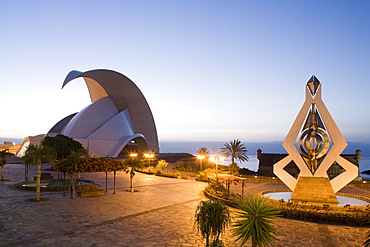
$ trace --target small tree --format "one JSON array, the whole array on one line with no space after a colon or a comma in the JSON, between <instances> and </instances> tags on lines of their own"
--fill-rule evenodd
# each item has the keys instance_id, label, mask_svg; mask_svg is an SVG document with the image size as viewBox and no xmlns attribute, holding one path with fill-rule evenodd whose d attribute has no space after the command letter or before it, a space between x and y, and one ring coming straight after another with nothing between
<instances>
[{"instance_id":1,"label":"small tree","mask_svg":"<svg viewBox=\"0 0 370 247\"><path fill-rule=\"evenodd\" d=\"M229 199L230 193L230 185L232 184L236 185L242 182L244 180L238 177L232 176L226 176L222 178L222 183L226 185L227 192L227 196Z\"/></svg>"},{"instance_id":2,"label":"small tree","mask_svg":"<svg viewBox=\"0 0 370 247\"><path fill-rule=\"evenodd\" d=\"M52 148L47 146L43 146L42 141L39 146L35 146L31 144L26 151L25 154L22 158L22 162L27 164L36 165L37 165L36 187L36 201L40 201L41 181L41 169L42 164L52 163L55 161L57 154L56 156L56 151Z\"/></svg>"},{"instance_id":3,"label":"small tree","mask_svg":"<svg viewBox=\"0 0 370 247\"><path fill-rule=\"evenodd\" d=\"M67 172L70 178L70 198L73 199L75 198L75 183L77 179L77 173L80 172L84 172L84 171L80 165L79 167L79 160L83 157L84 157L88 156L88 152L87 150L82 148L76 152L77 151L72 151L69 156L65 159L60 160L56 166L53 166L55 170L63 172Z\"/></svg>"},{"instance_id":4,"label":"small tree","mask_svg":"<svg viewBox=\"0 0 370 247\"><path fill-rule=\"evenodd\" d=\"M8 151L10 150L6 149L1 151L0 150L0 155L1 161L0 159L1 165L1 178L0 180L5 180L5 175L4 168L6 164L6 158L9 157L13 156L13 154Z\"/></svg>"},{"instance_id":5,"label":"small tree","mask_svg":"<svg viewBox=\"0 0 370 247\"><path fill-rule=\"evenodd\" d=\"M270 203L268 198L260 195L255 194L251 194L238 204L238 208L242 211L236 212L236 215L239 219L233 224L234 228L235 236L238 236L237 240L242 240L240 247L243 246L251 237L252 241L252 247L256 247L258 246L265 247L270 245L275 246L278 239L275 235L277 235L276 223L272 221L279 216L280 212Z\"/></svg>"},{"instance_id":6,"label":"small tree","mask_svg":"<svg viewBox=\"0 0 370 247\"><path fill-rule=\"evenodd\" d=\"M239 171L240 167L236 164L238 163L232 163L228 166L228 170L230 174L235 175L239 174Z\"/></svg>"},{"instance_id":7,"label":"small tree","mask_svg":"<svg viewBox=\"0 0 370 247\"><path fill-rule=\"evenodd\" d=\"M219 238L220 234L229 226L232 218L231 217L229 209L220 201L201 201L196 208L195 217L194 227L196 227L201 236L206 239L206 247L213 246L222 246L222 242ZM212 243L210 244L211 239Z\"/></svg>"},{"instance_id":8,"label":"small tree","mask_svg":"<svg viewBox=\"0 0 370 247\"><path fill-rule=\"evenodd\" d=\"M113 194L117 193L116 192L116 172L122 170L127 170L127 165L126 165L120 161L119 160L115 160L110 158L106 158L105 160L104 158L105 164L105 166L109 166L108 171L113 171L114 175L114 187Z\"/></svg>"},{"instance_id":9,"label":"small tree","mask_svg":"<svg viewBox=\"0 0 370 247\"><path fill-rule=\"evenodd\" d=\"M83 149L83 147L81 143L69 137L65 136L61 134L59 134L54 137L48 137L50 136L45 137L43 144L44 146L48 146L53 148L56 150L57 154L57 160L60 160L68 158L71 154L73 152L79 152L79 150Z\"/></svg>"},{"instance_id":10,"label":"small tree","mask_svg":"<svg viewBox=\"0 0 370 247\"><path fill-rule=\"evenodd\" d=\"M164 169L170 164L168 163L164 160L162 159L163 160L159 160L156 166L156 168L162 170L163 172L163 168Z\"/></svg>"},{"instance_id":11,"label":"small tree","mask_svg":"<svg viewBox=\"0 0 370 247\"><path fill-rule=\"evenodd\" d=\"M130 177L130 191L134 193L133 178L135 175L135 169L139 169L143 167L141 160L140 160L135 157L129 157L128 159L124 161L124 164L129 167L131 168L126 170Z\"/></svg>"}]
</instances>

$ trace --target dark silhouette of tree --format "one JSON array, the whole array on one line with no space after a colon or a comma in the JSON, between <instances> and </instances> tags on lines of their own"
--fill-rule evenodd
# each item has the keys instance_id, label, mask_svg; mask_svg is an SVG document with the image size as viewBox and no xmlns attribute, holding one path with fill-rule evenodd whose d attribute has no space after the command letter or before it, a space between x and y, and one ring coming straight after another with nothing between
<instances>
[{"instance_id":1,"label":"dark silhouette of tree","mask_svg":"<svg viewBox=\"0 0 370 247\"><path fill-rule=\"evenodd\" d=\"M44 146L48 146L53 148L56 150L57 154L57 160L60 160L68 158L71 154L73 152L78 152L82 149L84 149L81 143L61 134L59 134L54 137L45 137L43 144Z\"/></svg>"},{"instance_id":2,"label":"dark silhouette of tree","mask_svg":"<svg viewBox=\"0 0 370 247\"><path fill-rule=\"evenodd\" d=\"M1 169L1 178L0 180L5 180L5 175L4 175L5 173L4 168L6 164L6 158L9 157L13 156L13 154L8 151L10 150L6 149L1 151L0 150L0 155L1 161L0 159Z\"/></svg>"}]
</instances>

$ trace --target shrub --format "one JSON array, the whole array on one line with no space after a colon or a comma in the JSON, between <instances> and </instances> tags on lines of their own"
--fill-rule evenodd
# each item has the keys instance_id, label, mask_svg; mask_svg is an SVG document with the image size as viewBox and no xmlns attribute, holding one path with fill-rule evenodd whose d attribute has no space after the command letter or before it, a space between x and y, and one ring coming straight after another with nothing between
<instances>
[{"instance_id":1,"label":"shrub","mask_svg":"<svg viewBox=\"0 0 370 247\"><path fill-rule=\"evenodd\" d=\"M202 178L206 178L207 176L205 172L200 171L198 175L197 176L197 177Z\"/></svg>"},{"instance_id":2,"label":"shrub","mask_svg":"<svg viewBox=\"0 0 370 247\"><path fill-rule=\"evenodd\" d=\"M235 235L238 236L237 240L242 240L240 247L242 246L250 239L252 239L252 246L264 246L275 245L277 240L277 228L275 227L276 223L272 221L277 218L280 212L271 203L268 198L261 195L256 194L252 194L247 196L247 197L238 204L238 208L241 210L235 213L239 219L234 223L234 227Z\"/></svg>"},{"instance_id":3,"label":"shrub","mask_svg":"<svg viewBox=\"0 0 370 247\"><path fill-rule=\"evenodd\" d=\"M202 236L202 237L206 239L206 246L223 246L222 242L219 238L220 234L228 227L231 221L231 215L229 209L220 201L201 201L198 205L195 214L195 218L194 227L196 227L198 231ZM211 245L209 244L212 239Z\"/></svg>"},{"instance_id":4,"label":"shrub","mask_svg":"<svg viewBox=\"0 0 370 247\"><path fill-rule=\"evenodd\" d=\"M205 189L207 192L211 194L224 199L228 199L229 197L229 195L226 188L218 181L212 181Z\"/></svg>"},{"instance_id":5,"label":"shrub","mask_svg":"<svg viewBox=\"0 0 370 247\"><path fill-rule=\"evenodd\" d=\"M158 170L162 170L163 172L163 168L164 169L170 164L164 160L159 160L156 166L156 167Z\"/></svg>"}]
</instances>

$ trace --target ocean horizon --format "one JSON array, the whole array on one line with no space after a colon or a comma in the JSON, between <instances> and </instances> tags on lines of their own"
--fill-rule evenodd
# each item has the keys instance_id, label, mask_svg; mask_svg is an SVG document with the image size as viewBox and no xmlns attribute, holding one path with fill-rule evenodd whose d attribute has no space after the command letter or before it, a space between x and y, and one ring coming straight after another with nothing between
<instances>
[{"instance_id":1,"label":"ocean horizon","mask_svg":"<svg viewBox=\"0 0 370 247\"><path fill-rule=\"evenodd\" d=\"M205 147L209 150L211 155L214 154L218 154L226 142L214 141L185 141L187 142L179 141L160 141L160 153L189 153L195 155L197 151L200 147ZM271 142L242 142L247 149L248 150L247 155L256 155L258 149L261 149L263 153L286 153L286 152L282 145L283 141L273 141ZM342 153L345 154L355 154L356 150L358 149L362 151L362 157L370 157L370 143L358 142L348 142L348 145Z\"/></svg>"},{"instance_id":2,"label":"ocean horizon","mask_svg":"<svg viewBox=\"0 0 370 247\"><path fill-rule=\"evenodd\" d=\"M259 160L257 159L257 155L248 155L249 159L247 162L239 163L238 164L240 168L247 168L249 169L257 172L258 170ZM361 177L365 180L370 180L370 174L361 174L361 172L368 170L370 170L370 157L362 157L362 159L359 166L360 174ZM227 165L231 162L230 161L226 161L222 164Z\"/></svg>"},{"instance_id":3,"label":"ocean horizon","mask_svg":"<svg viewBox=\"0 0 370 247\"><path fill-rule=\"evenodd\" d=\"M220 152L220 148L222 148L227 141L224 142L220 141L166 141L160 140L159 143L160 149L160 153L189 153L195 155L197 150L201 147L205 147L209 150L211 154L217 154ZM282 145L283 141L272 141L268 142L242 142L247 149L248 150L247 154L252 155L257 154L257 150L260 149L265 153L286 153L286 152ZM370 143L362 142L352 142L348 141L348 145L342 153L345 154L354 154L357 149L362 150L362 156L366 157L370 157ZM19 144L23 143L24 138L0 137L0 143L4 143L6 141L10 141Z\"/></svg>"},{"instance_id":4,"label":"ocean horizon","mask_svg":"<svg viewBox=\"0 0 370 247\"><path fill-rule=\"evenodd\" d=\"M188 142L174 141L160 141L160 153L189 153L195 155L197 150L201 147L206 147L210 151L210 155L214 155L219 154L220 150L226 142L214 141L197 141L193 142L187 141ZM246 162L240 163L237 164L242 168L247 168L254 171L257 171L259 162L257 158L257 150L260 149L265 153L286 153L285 149L282 146L282 141L275 141L271 142L243 142L244 146L248 149L247 155L250 159ZM360 172L367 170L370 170L370 143L354 142L348 142L348 147L341 153L346 154L354 154L357 149L360 149L362 152L362 159L360 163ZM0 137L0 143L3 143L5 141L11 141L19 144L23 142L23 138L6 138ZM370 180L370 175L364 174L359 174L366 180ZM228 165L231 161L226 160L223 165Z\"/></svg>"}]
</instances>

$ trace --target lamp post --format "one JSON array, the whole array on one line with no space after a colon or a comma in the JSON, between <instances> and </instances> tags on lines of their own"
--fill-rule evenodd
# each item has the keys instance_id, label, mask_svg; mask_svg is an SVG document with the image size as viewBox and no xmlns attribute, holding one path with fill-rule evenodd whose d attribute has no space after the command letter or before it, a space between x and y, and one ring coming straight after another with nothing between
<instances>
[{"instance_id":1,"label":"lamp post","mask_svg":"<svg viewBox=\"0 0 370 247\"><path fill-rule=\"evenodd\" d=\"M198 155L197 158L198 159L200 160L200 171L202 171L202 167L203 159L207 158L206 157L205 155Z\"/></svg>"},{"instance_id":2,"label":"lamp post","mask_svg":"<svg viewBox=\"0 0 370 247\"><path fill-rule=\"evenodd\" d=\"M138 156L138 154L136 153L132 153L131 152L130 157L134 158Z\"/></svg>"},{"instance_id":3,"label":"lamp post","mask_svg":"<svg viewBox=\"0 0 370 247\"><path fill-rule=\"evenodd\" d=\"M130 175L130 188L131 192L134 192L133 183L133 178L135 174L134 171L134 166L131 166L131 169L129 173ZM130 158L134 159L139 155L136 153L131 153L130 156Z\"/></svg>"},{"instance_id":4,"label":"lamp post","mask_svg":"<svg viewBox=\"0 0 370 247\"><path fill-rule=\"evenodd\" d=\"M212 156L208 159L215 164L216 168L216 179L218 182L218 165L222 163L224 160L225 162L225 157L217 155L216 156Z\"/></svg>"},{"instance_id":5,"label":"lamp post","mask_svg":"<svg viewBox=\"0 0 370 247\"><path fill-rule=\"evenodd\" d=\"M144 154L145 158L147 158L148 160L148 166L152 165L151 164L151 159L154 158L154 154L152 153L148 153Z\"/></svg>"}]
</instances>

